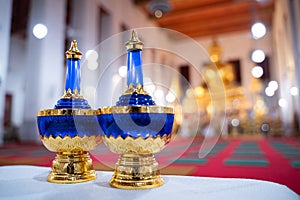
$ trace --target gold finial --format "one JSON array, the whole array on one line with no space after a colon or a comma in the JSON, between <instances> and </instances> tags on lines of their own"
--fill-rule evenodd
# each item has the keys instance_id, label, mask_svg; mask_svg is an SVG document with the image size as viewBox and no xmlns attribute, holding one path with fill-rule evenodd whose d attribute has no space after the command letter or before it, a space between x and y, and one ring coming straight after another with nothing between
<instances>
[{"instance_id":1,"label":"gold finial","mask_svg":"<svg viewBox=\"0 0 300 200\"><path fill-rule=\"evenodd\" d=\"M212 62L216 63L219 62L220 62L222 54L222 49L220 45L219 44L216 39L213 39L212 43L209 49L210 59L211 57Z\"/></svg>"},{"instance_id":2,"label":"gold finial","mask_svg":"<svg viewBox=\"0 0 300 200\"><path fill-rule=\"evenodd\" d=\"M126 47L128 51L131 50L142 50L144 44L142 44L144 43L140 41L137 34L135 30L133 30L132 33L131 39L126 43Z\"/></svg>"},{"instance_id":3,"label":"gold finial","mask_svg":"<svg viewBox=\"0 0 300 200\"><path fill-rule=\"evenodd\" d=\"M66 57L69 58L76 58L81 59L82 54L78 49L76 40L73 40L72 42L69 50L65 52Z\"/></svg>"},{"instance_id":4,"label":"gold finial","mask_svg":"<svg viewBox=\"0 0 300 200\"><path fill-rule=\"evenodd\" d=\"M124 95L131 95L135 93L139 94L143 94L147 95L148 93L149 92L145 91L143 85L142 86L139 82L135 88L133 84L134 83L130 83L130 84L127 89L123 94Z\"/></svg>"}]
</instances>

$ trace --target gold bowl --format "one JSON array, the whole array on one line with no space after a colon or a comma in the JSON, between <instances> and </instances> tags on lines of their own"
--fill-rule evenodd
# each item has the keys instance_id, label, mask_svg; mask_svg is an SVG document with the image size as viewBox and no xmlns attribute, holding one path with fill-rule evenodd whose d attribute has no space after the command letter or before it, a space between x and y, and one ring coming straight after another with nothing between
<instances>
[{"instance_id":1,"label":"gold bowl","mask_svg":"<svg viewBox=\"0 0 300 200\"><path fill-rule=\"evenodd\" d=\"M160 106L115 106L111 107L100 108L99 122L104 133L103 136L103 142L113 153L122 154L116 164L115 168L114 175L110 182L111 186L123 189L145 189L157 187L163 185L163 180L160 175L158 163L157 163L153 154L160 152L168 143L170 141L174 116L172 108Z\"/></svg>"},{"instance_id":2,"label":"gold bowl","mask_svg":"<svg viewBox=\"0 0 300 200\"><path fill-rule=\"evenodd\" d=\"M96 178L96 174L93 168L92 161L89 155L88 151L95 149L101 141L101 129L97 120L97 111L89 109L49 109L45 110L40 110L37 115L37 119L40 138L44 146L50 151L57 152L55 159L52 163L52 170L48 177L48 182L61 183L77 183L92 180Z\"/></svg>"}]
</instances>

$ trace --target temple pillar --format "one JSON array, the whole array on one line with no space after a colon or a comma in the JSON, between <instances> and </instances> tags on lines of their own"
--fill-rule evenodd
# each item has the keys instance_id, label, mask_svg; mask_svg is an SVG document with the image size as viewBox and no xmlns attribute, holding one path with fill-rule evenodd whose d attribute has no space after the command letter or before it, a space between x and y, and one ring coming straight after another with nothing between
<instances>
[{"instance_id":1,"label":"temple pillar","mask_svg":"<svg viewBox=\"0 0 300 200\"><path fill-rule=\"evenodd\" d=\"M8 68L9 49L10 45L11 15L12 9L12 5L13 1L11 0L0 0L0 42L1 46L0 51L0 146L3 142L3 138L4 130L3 123L4 125L4 116L5 96L5 87Z\"/></svg>"},{"instance_id":2,"label":"temple pillar","mask_svg":"<svg viewBox=\"0 0 300 200\"><path fill-rule=\"evenodd\" d=\"M66 4L64 0L32 0L30 9L27 48L26 63L25 98L24 121L20 131L20 139L28 141L40 141L36 121L36 114L38 110L49 108L53 108L57 101L62 95L64 79L64 53L65 49L64 45L65 37L65 18ZM45 24L48 29L48 33L44 39L37 39L32 33L33 27L39 23Z\"/></svg>"}]
</instances>

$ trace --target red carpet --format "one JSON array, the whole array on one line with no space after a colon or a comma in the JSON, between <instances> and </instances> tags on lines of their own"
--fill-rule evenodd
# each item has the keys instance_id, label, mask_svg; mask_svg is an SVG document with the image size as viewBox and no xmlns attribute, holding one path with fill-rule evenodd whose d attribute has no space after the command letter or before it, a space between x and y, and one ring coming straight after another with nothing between
<instances>
[{"instance_id":1,"label":"red carpet","mask_svg":"<svg viewBox=\"0 0 300 200\"><path fill-rule=\"evenodd\" d=\"M201 159L198 158L198 154L202 141L198 138L193 141L189 139L178 139L172 142L160 153L156 155L157 160L162 168L161 170L162 174L172 174L198 176L240 178L246 178L264 180L275 182L286 185L291 189L300 194L300 138L283 138L239 139L220 139L207 156ZM15 165L20 164L44 166L50 166L55 154L46 150L42 145L36 144L6 144L0 148L0 165ZM111 154L103 143L96 149L90 153L94 161L94 168L98 170L111 170L119 155Z\"/></svg>"}]
</instances>

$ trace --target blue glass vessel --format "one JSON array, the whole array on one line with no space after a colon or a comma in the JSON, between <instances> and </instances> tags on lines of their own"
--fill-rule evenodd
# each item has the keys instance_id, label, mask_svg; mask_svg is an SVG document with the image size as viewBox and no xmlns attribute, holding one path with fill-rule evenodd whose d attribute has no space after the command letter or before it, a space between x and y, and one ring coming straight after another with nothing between
<instances>
[{"instance_id":1,"label":"blue glass vessel","mask_svg":"<svg viewBox=\"0 0 300 200\"><path fill-rule=\"evenodd\" d=\"M74 183L92 180L96 178L96 174L93 168L91 159L87 151L97 148L96 147L102 140L101 135L102 131L99 125L97 117L98 111L91 108L87 101L80 93L80 61L82 54L77 47L77 43L74 39L71 44L71 48L66 52L67 62L66 78L64 95L57 102L53 109L40 110L37 115L37 122L41 140L46 148L51 151L57 152L56 158L52 163L52 170L48 177L48 182L61 183Z\"/></svg>"},{"instance_id":2,"label":"blue glass vessel","mask_svg":"<svg viewBox=\"0 0 300 200\"><path fill-rule=\"evenodd\" d=\"M151 96L144 90L143 83L142 58L142 52L143 44L138 38L137 33L133 30L131 39L126 43L127 51L127 89L119 98L115 106L100 108L99 122L104 133L103 140L107 147L113 152L121 155L116 165L113 177L110 182L110 186L123 189L144 189L158 187L164 183L160 175L158 165L154 158L153 154L162 150L169 141L171 137L172 129L174 118L174 113L173 108L156 105Z\"/></svg>"},{"instance_id":3,"label":"blue glass vessel","mask_svg":"<svg viewBox=\"0 0 300 200\"><path fill-rule=\"evenodd\" d=\"M152 98L147 92L143 90L143 82L142 59L142 50L143 44L137 37L136 33L134 32L133 31L132 39L127 44L128 51L127 56L127 84L128 88L125 92L119 99L119 100L116 104L116 106L150 106L155 105L155 103L152 99Z\"/></svg>"},{"instance_id":4,"label":"blue glass vessel","mask_svg":"<svg viewBox=\"0 0 300 200\"><path fill-rule=\"evenodd\" d=\"M89 109L91 108L87 101L80 94L81 73L80 66L80 60L82 53L78 51L77 45L75 41L73 41L74 46L72 44L70 50L66 52L67 60L66 78L65 83L65 90L64 95L62 98L58 100L57 104L55 105L55 109Z\"/></svg>"}]
</instances>

